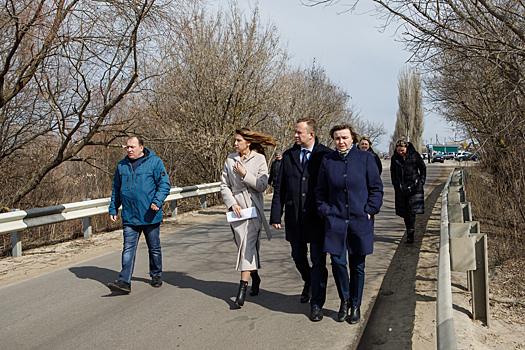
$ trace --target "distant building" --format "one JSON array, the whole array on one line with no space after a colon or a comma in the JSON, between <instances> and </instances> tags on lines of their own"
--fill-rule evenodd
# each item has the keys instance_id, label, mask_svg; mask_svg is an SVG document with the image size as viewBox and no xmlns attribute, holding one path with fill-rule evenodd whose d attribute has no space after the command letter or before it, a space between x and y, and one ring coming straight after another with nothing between
<instances>
[{"instance_id":1,"label":"distant building","mask_svg":"<svg viewBox=\"0 0 525 350\"><path fill-rule=\"evenodd\" d=\"M432 153L446 154L450 152L452 152L456 153L464 149L464 146L460 143L453 142L455 143L437 144L428 144L427 143L426 148L430 153L430 148L432 148Z\"/></svg>"}]
</instances>

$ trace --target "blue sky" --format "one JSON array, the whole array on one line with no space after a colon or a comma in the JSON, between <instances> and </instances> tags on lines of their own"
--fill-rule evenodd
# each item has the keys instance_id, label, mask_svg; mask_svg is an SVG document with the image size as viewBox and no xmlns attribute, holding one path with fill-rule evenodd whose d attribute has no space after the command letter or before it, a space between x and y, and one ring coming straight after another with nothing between
<instances>
[{"instance_id":1,"label":"blue sky","mask_svg":"<svg viewBox=\"0 0 525 350\"><path fill-rule=\"evenodd\" d=\"M383 34L378 28L383 22L364 12L372 8L371 2L361 0L356 12L361 14L347 12L338 14L345 9L344 0L333 6L323 6L307 7L301 4L300 0L259 0L258 5L263 22L270 21L276 25L284 41L288 43L288 50L292 56L291 65L308 67L314 58L316 63L324 68L331 80L345 90L351 97L351 101L362 117L377 123L383 123L387 133L378 145L373 146L378 151L387 151L389 142L394 129L398 104L398 76L411 54L406 52L402 43L396 41L395 26L389 27ZM426 143L435 143L436 133L441 141L454 136L449 127L437 115L426 115L423 139ZM256 1L242 0L238 3L254 8ZM228 0L216 0L212 2L227 8Z\"/></svg>"}]
</instances>

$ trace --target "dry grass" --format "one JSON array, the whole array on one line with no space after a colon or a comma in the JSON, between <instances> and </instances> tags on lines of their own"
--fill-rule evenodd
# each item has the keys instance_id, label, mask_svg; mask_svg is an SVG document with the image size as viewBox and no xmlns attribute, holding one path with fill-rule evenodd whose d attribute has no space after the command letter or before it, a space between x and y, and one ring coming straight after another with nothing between
<instances>
[{"instance_id":1,"label":"dry grass","mask_svg":"<svg viewBox=\"0 0 525 350\"><path fill-rule=\"evenodd\" d=\"M472 204L473 219L480 222L482 232L487 234L488 242L489 272L489 291L491 298L492 313L504 314L509 322L525 323L525 245L522 238L525 231L525 224L517 219L519 213L513 213L507 197L515 194L508 193L503 194L495 192L491 177L486 174L481 167L468 167L469 175L466 184L467 200Z\"/></svg>"}]
</instances>

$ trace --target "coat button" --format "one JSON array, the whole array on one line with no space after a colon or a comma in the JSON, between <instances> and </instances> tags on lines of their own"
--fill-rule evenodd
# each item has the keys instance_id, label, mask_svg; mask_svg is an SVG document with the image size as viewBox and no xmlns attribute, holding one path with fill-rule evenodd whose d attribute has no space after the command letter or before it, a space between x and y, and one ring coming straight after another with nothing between
<instances>
[{"instance_id":1,"label":"coat button","mask_svg":"<svg viewBox=\"0 0 525 350\"><path fill-rule=\"evenodd\" d=\"M306 193L302 193L302 196L305 197L306 195Z\"/></svg>"},{"instance_id":2,"label":"coat button","mask_svg":"<svg viewBox=\"0 0 525 350\"><path fill-rule=\"evenodd\" d=\"M347 176L346 172L344 175L343 173L343 177L347 177Z\"/></svg>"},{"instance_id":3,"label":"coat button","mask_svg":"<svg viewBox=\"0 0 525 350\"><path fill-rule=\"evenodd\" d=\"M345 223L348 223L349 221L350 220L345 220Z\"/></svg>"},{"instance_id":4,"label":"coat button","mask_svg":"<svg viewBox=\"0 0 525 350\"><path fill-rule=\"evenodd\" d=\"M346 204L345 207L348 208L348 204Z\"/></svg>"},{"instance_id":5,"label":"coat button","mask_svg":"<svg viewBox=\"0 0 525 350\"><path fill-rule=\"evenodd\" d=\"M346 187L343 191L345 194L347 191Z\"/></svg>"},{"instance_id":6,"label":"coat button","mask_svg":"<svg viewBox=\"0 0 525 350\"><path fill-rule=\"evenodd\" d=\"M306 209L303 209L303 212L306 212Z\"/></svg>"},{"instance_id":7,"label":"coat button","mask_svg":"<svg viewBox=\"0 0 525 350\"><path fill-rule=\"evenodd\" d=\"M306 177L303 177L302 179L303 181L306 180Z\"/></svg>"}]
</instances>

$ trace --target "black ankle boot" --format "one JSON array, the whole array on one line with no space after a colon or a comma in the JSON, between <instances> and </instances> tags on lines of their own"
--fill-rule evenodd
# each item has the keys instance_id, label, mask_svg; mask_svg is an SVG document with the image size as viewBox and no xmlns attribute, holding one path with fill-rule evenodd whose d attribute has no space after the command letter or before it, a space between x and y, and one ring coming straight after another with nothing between
<instances>
[{"instance_id":1,"label":"black ankle boot","mask_svg":"<svg viewBox=\"0 0 525 350\"><path fill-rule=\"evenodd\" d=\"M407 238L405 243L408 244L413 244L414 242L415 230L413 229L409 229L407 232Z\"/></svg>"},{"instance_id":2,"label":"black ankle boot","mask_svg":"<svg viewBox=\"0 0 525 350\"><path fill-rule=\"evenodd\" d=\"M241 280L240 283L238 293L235 302L234 302L237 306L242 307L244 304L246 293L248 282L246 281Z\"/></svg>"},{"instance_id":3,"label":"black ankle boot","mask_svg":"<svg viewBox=\"0 0 525 350\"><path fill-rule=\"evenodd\" d=\"M258 271L253 271L255 272L251 272L252 284L250 292L250 296L255 296L259 294L259 288L261 280L261 279L258 274Z\"/></svg>"}]
</instances>

